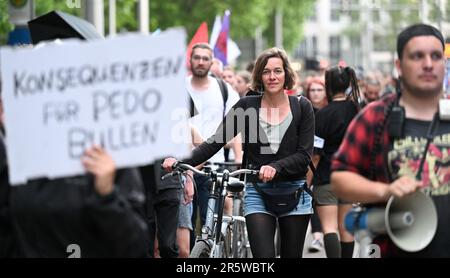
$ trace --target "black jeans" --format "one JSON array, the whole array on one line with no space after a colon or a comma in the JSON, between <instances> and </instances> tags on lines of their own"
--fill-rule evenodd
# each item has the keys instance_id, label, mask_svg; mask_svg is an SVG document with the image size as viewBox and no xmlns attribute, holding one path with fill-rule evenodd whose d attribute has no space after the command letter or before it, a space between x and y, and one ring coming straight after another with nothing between
<instances>
[{"instance_id":1,"label":"black jeans","mask_svg":"<svg viewBox=\"0 0 450 278\"><path fill-rule=\"evenodd\" d=\"M153 258L155 238L156 235L158 239L158 247L161 258L173 258L178 257L178 247L176 241L176 234L178 226L178 221L180 201L180 192L181 188L173 188L161 186L160 175L164 173L154 167L160 167L158 162L154 165L150 165L139 168L144 184L146 199L145 214L149 232L149 256Z\"/></svg>"},{"instance_id":2,"label":"black jeans","mask_svg":"<svg viewBox=\"0 0 450 278\"><path fill-rule=\"evenodd\" d=\"M158 240L158 247L161 258L174 258L178 257L178 247L176 241L176 234L178 226L178 222L180 201L180 189L171 188L169 189L162 190L157 193L150 194L150 197L147 203L147 217L150 239L150 256L153 257L153 253L155 237L156 234Z\"/></svg>"},{"instance_id":3,"label":"black jeans","mask_svg":"<svg viewBox=\"0 0 450 278\"><path fill-rule=\"evenodd\" d=\"M193 202L193 211L192 215L191 220L193 227L193 231L191 232L190 243L191 250L195 244L196 238L196 230L198 230L197 223L197 217L200 217L200 225L203 226L206 220L207 208L209 196L209 188L211 184L211 178L196 174L194 174L194 178L196 186L195 194Z\"/></svg>"}]
</instances>

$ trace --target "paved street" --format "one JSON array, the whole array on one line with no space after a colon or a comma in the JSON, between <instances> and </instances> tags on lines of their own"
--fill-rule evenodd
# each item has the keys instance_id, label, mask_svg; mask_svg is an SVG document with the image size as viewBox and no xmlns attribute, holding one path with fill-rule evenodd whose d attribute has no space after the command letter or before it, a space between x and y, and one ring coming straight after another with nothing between
<instances>
[{"instance_id":1,"label":"paved street","mask_svg":"<svg viewBox=\"0 0 450 278\"><path fill-rule=\"evenodd\" d=\"M309 224L307 235L305 241L303 253L303 258L326 258L325 250L323 248L323 250L319 252L313 253L308 252L308 248L310 245L312 241L312 235L310 231L311 227ZM323 240L322 241L323 243Z\"/></svg>"},{"instance_id":2,"label":"paved street","mask_svg":"<svg viewBox=\"0 0 450 278\"><path fill-rule=\"evenodd\" d=\"M312 236L310 232L310 227L309 225L307 235L305 241L304 247L303 258L326 258L325 250L323 248L323 250L319 252L313 253L308 252L308 248L310 245L312 240ZM359 250L358 245L359 244L355 243L355 247L354 251L353 258L355 258L359 257Z\"/></svg>"}]
</instances>

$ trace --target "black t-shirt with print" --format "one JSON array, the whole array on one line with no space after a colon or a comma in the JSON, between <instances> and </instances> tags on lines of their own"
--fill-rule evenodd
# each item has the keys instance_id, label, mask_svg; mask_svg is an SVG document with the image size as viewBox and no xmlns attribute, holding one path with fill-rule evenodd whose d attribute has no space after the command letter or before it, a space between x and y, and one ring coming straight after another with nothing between
<instances>
[{"instance_id":1,"label":"black t-shirt with print","mask_svg":"<svg viewBox=\"0 0 450 278\"><path fill-rule=\"evenodd\" d=\"M438 217L438 226L437 231L431 243L424 250L414 253L406 253L399 250L391 250L399 256L428 257L450 257L450 192L449 188L450 184L450 122L439 121L433 134L434 138L430 144L422 171L423 191L431 194L431 196L436 206ZM426 135L428 131L430 123L429 121L423 121L406 119L404 126L404 138L394 140L387 155L389 173L393 180L405 175L412 177L416 176L426 143Z\"/></svg>"},{"instance_id":2,"label":"black t-shirt with print","mask_svg":"<svg viewBox=\"0 0 450 278\"><path fill-rule=\"evenodd\" d=\"M348 101L333 101L323 108L317 111L315 118L315 135L324 140L323 148L315 148L313 153L320 155L320 160L317 169L318 175L316 175L313 184L316 185L330 184L330 175L331 159L333 155L338 149L342 141L348 126L351 121L357 113L357 109L353 102L346 100Z\"/></svg>"}]
</instances>

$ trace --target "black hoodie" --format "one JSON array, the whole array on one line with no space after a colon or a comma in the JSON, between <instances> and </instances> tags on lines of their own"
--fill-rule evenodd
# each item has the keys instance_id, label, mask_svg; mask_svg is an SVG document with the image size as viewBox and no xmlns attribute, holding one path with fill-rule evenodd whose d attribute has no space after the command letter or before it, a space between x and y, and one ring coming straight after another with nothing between
<instances>
[{"instance_id":1,"label":"black hoodie","mask_svg":"<svg viewBox=\"0 0 450 278\"><path fill-rule=\"evenodd\" d=\"M0 132L0 258L11 257L17 256L17 246L12 226L9 203L9 194L10 188L8 180L8 170L7 165L6 152L3 135Z\"/></svg>"},{"instance_id":2,"label":"black hoodie","mask_svg":"<svg viewBox=\"0 0 450 278\"><path fill-rule=\"evenodd\" d=\"M67 257L74 254L72 246L79 248L81 258L92 257L142 257L146 256L147 228L142 213L144 198L142 187L142 182L136 169L126 169L117 171L114 191L106 196L101 196L96 193L93 183L93 176L88 175L50 180L46 179L37 179L29 182L25 185L11 187L10 205L13 223L21 250L24 257Z\"/></svg>"}]
</instances>

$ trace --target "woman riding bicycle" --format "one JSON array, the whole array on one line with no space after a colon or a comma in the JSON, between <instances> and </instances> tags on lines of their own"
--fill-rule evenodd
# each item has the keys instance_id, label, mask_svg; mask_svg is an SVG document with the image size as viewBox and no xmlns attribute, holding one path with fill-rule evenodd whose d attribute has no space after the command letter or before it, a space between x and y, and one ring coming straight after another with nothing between
<instances>
[{"instance_id":1,"label":"woman riding bicycle","mask_svg":"<svg viewBox=\"0 0 450 278\"><path fill-rule=\"evenodd\" d=\"M243 97L230 111L222 124L213 136L194 150L191 158L182 161L191 165L197 165L205 161L214 154L238 133L244 135L246 161L242 162L249 168L259 169L259 180L255 177L248 177L244 202L244 210L252 254L256 258L267 257L275 257L274 237L276 228L276 221L279 221L281 237L281 257L289 257L298 258L302 256L303 246L308 223L312 211L312 197L303 192L298 204L293 210L280 214L267 210L263 198L255 188L254 183L263 189L275 187L290 190L305 187L305 179L313 147L314 127L314 115L311 103L304 98L290 97L283 90L291 89L294 84L294 73L284 51L277 48L271 48L263 52L257 59L252 77L252 90L263 91L261 96ZM162 165L169 172L176 160L172 158L167 158ZM250 119L245 125L241 125L245 118Z\"/></svg>"}]
</instances>

